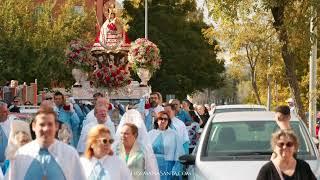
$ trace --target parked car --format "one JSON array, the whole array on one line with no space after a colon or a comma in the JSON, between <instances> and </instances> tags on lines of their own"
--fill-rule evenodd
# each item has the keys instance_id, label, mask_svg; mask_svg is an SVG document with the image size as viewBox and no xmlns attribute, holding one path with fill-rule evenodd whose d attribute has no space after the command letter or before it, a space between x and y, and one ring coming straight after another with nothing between
<instances>
[{"instance_id":1,"label":"parked car","mask_svg":"<svg viewBox=\"0 0 320 180\"><path fill-rule=\"evenodd\" d=\"M23 120L28 122L30 123L35 115L39 109L39 106L19 106L20 108L20 113L11 113L11 116L15 117L13 118L16 119Z\"/></svg>"},{"instance_id":2,"label":"parked car","mask_svg":"<svg viewBox=\"0 0 320 180\"><path fill-rule=\"evenodd\" d=\"M200 139L197 149L191 155L187 155L180 157L180 161L184 164L189 165L188 171L189 175L188 179L197 180L228 180L237 179L254 180L262 166L269 161L272 153L270 142L272 133L279 129L275 121L273 112L233 112L231 113L221 113L211 117L205 127ZM320 168L319 153L304 123L294 116L291 116L291 126L298 137L300 146L297 155L298 158L306 160L310 165L317 178L320 178Z\"/></svg>"},{"instance_id":3,"label":"parked car","mask_svg":"<svg viewBox=\"0 0 320 180\"><path fill-rule=\"evenodd\" d=\"M267 111L267 109L266 107L262 105L244 104L235 104L233 105L220 105L216 106L214 112L213 110L213 114L223 113L228 112L234 112L251 111Z\"/></svg>"}]
</instances>

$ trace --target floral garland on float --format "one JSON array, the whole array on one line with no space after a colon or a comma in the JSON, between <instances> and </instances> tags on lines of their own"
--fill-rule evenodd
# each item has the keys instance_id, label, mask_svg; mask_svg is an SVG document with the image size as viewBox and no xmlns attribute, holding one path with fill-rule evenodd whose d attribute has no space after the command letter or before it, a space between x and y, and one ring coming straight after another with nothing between
<instances>
[{"instance_id":1,"label":"floral garland on float","mask_svg":"<svg viewBox=\"0 0 320 180\"><path fill-rule=\"evenodd\" d=\"M96 69L93 73L93 79L95 83L95 86L98 87L115 88L115 89L123 87L129 85L131 82L130 74L128 70L127 70L125 66L118 66L111 64L107 65L103 64L101 64L101 67Z\"/></svg>"},{"instance_id":2,"label":"floral garland on float","mask_svg":"<svg viewBox=\"0 0 320 180\"><path fill-rule=\"evenodd\" d=\"M80 81L82 80L86 80L88 77L88 73L92 71L95 63L93 58L90 54L91 46L89 45L85 45L85 43L81 40L75 39L77 40L71 40L71 41L68 45L65 56L66 56L66 62L65 62L68 66L73 68L72 70L72 74L76 81L76 82L73 87L81 87Z\"/></svg>"},{"instance_id":3,"label":"floral garland on float","mask_svg":"<svg viewBox=\"0 0 320 180\"><path fill-rule=\"evenodd\" d=\"M147 86L147 84L153 73L158 69L159 69L162 61L160 55L160 51L158 47L152 42L144 38L139 38L132 43L128 54L128 60L131 65L133 71L136 72L141 80L140 86Z\"/></svg>"},{"instance_id":4,"label":"floral garland on float","mask_svg":"<svg viewBox=\"0 0 320 180\"><path fill-rule=\"evenodd\" d=\"M69 44L66 50L66 64L74 68L78 68L87 72L93 69L94 61L90 54L91 46L92 45L85 45L85 43L81 40L72 40Z\"/></svg>"}]
</instances>

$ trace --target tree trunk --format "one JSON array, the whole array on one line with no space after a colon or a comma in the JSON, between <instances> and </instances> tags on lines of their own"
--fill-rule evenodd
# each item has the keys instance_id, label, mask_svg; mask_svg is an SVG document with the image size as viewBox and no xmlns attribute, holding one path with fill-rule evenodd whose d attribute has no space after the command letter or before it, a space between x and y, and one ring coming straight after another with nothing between
<instances>
[{"instance_id":1,"label":"tree trunk","mask_svg":"<svg viewBox=\"0 0 320 180\"><path fill-rule=\"evenodd\" d=\"M254 93L256 98L257 104L261 105L261 100L259 94L257 85L256 81L255 70L251 70L251 82Z\"/></svg>"},{"instance_id":2,"label":"tree trunk","mask_svg":"<svg viewBox=\"0 0 320 180\"><path fill-rule=\"evenodd\" d=\"M289 40L286 27L284 27L284 14L285 8L283 4L282 6L271 8L272 14L275 22L273 23L273 27L275 28L278 33L278 38L281 43L282 43L281 52L283 60L284 60L286 77L288 81L290 89L293 95L293 98L295 102L295 107L298 114L303 121L307 124L308 124L304 113L301 99L300 94L300 90L297 77L295 72L295 68L296 56L294 52L295 51L290 51L288 47L289 43Z\"/></svg>"}]
</instances>

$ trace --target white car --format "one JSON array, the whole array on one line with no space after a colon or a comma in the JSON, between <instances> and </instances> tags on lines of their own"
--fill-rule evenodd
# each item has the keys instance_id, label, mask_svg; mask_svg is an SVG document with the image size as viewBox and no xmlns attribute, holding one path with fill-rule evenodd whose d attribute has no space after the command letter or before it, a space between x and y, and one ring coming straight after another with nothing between
<instances>
[{"instance_id":1,"label":"white car","mask_svg":"<svg viewBox=\"0 0 320 180\"><path fill-rule=\"evenodd\" d=\"M266 107L262 105L244 104L235 104L233 105L220 105L216 106L214 112L213 110L213 114L223 113L228 112L234 112L251 111L267 111L267 109Z\"/></svg>"},{"instance_id":2,"label":"white car","mask_svg":"<svg viewBox=\"0 0 320 180\"><path fill-rule=\"evenodd\" d=\"M236 179L243 180L255 180L261 167L270 160L272 152L270 144L271 134L279 129L275 121L273 112L232 112L230 113L221 113L211 117L208 121L200 138L199 144L196 150L191 155L187 155L180 157L180 161L184 164L189 165L188 171L189 175L188 179L197 180L232 180ZM299 140L300 146L297 154L297 158L306 160L309 164L315 175L319 180L320 174L320 169L319 152L314 144L306 127L303 122L292 116L291 121L291 125Z\"/></svg>"}]
</instances>

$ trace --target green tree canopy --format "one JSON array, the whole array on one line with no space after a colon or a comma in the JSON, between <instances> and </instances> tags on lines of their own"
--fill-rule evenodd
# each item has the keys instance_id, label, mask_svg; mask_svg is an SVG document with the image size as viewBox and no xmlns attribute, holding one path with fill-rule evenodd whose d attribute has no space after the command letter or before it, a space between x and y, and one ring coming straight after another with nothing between
<instances>
[{"instance_id":1,"label":"green tree canopy","mask_svg":"<svg viewBox=\"0 0 320 180\"><path fill-rule=\"evenodd\" d=\"M71 85L72 79L71 72L65 65L65 50L69 42L73 39L80 38L86 40L94 39L94 12L89 13L84 9L83 13L75 11L75 5L81 5L85 8L83 0L73 1L75 0L67 0L64 4L56 5L57 1L51 0L39 3L33 0L26 0L18 2L14 0L0 0L0 81L15 79L21 82L33 82L36 78L41 86L49 87L53 80L65 85Z\"/></svg>"},{"instance_id":2,"label":"green tree canopy","mask_svg":"<svg viewBox=\"0 0 320 180\"><path fill-rule=\"evenodd\" d=\"M148 38L159 46L160 51L163 62L160 69L153 76L151 80L151 85L154 90L159 91L163 94L174 94L179 98L184 98L186 95L205 88L218 88L222 84L224 68L224 62L217 60L215 47L216 43L212 45L208 44L208 40L202 36L202 30L209 27L203 21L202 13L196 9L196 4L194 0L182 1L183 0L173 1L168 1L161 0L149 2L148 6L149 12L148 29L149 27ZM144 37L144 1L136 1L124 0L124 7L125 10L124 15L128 22L129 27L129 36L132 41L140 37Z\"/></svg>"}]
</instances>

